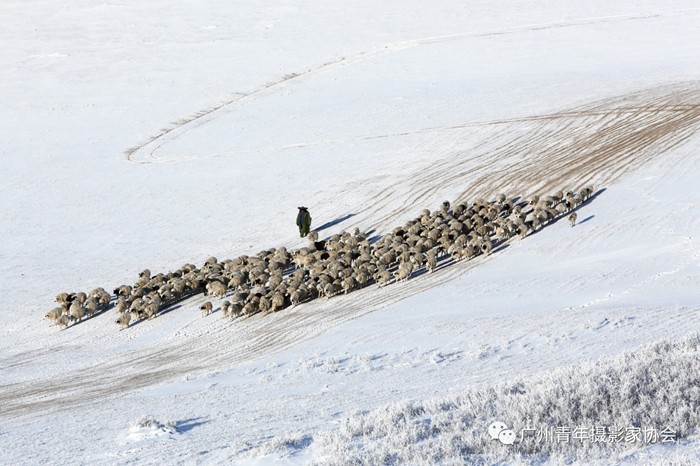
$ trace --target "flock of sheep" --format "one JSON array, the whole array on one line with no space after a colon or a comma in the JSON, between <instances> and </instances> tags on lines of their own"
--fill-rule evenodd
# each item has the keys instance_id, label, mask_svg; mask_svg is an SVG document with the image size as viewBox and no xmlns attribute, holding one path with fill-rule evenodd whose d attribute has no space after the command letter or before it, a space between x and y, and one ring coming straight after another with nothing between
<instances>
[{"instance_id":1,"label":"flock of sheep","mask_svg":"<svg viewBox=\"0 0 700 466\"><path fill-rule=\"evenodd\" d=\"M577 193L560 191L553 195L514 202L501 193L492 201L478 200L470 204L462 203L452 206L446 200L437 211L422 210L419 216L372 243L362 231L342 232L320 242L317 232L310 232L310 245L290 252L284 247L264 250L256 255L221 261L211 256L200 268L188 263L173 272L152 275L149 269L144 270L134 284L118 286L111 295L100 287L88 293L61 293L56 298L57 306L45 316L63 328L113 307L118 313L117 323L122 329L139 320L151 319L176 302L200 293L226 299L221 305L221 316L233 318L274 312L321 297L328 298L376 283L380 286L407 280L420 270L434 271L442 257L460 261L491 253L493 247L515 236L521 237L568 213L571 226L576 223L576 212L570 212L594 194L590 186ZM215 306L208 300L200 308L204 316L210 314Z\"/></svg>"}]
</instances>

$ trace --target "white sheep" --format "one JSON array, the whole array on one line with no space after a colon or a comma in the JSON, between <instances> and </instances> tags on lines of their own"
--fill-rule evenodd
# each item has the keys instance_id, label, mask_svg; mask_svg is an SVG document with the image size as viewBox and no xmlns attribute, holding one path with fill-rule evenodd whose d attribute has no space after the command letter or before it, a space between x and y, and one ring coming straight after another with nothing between
<instances>
[{"instance_id":1,"label":"white sheep","mask_svg":"<svg viewBox=\"0 0 700 466\"><path fill-rule=\"evenodd\" d=\"M72 298L72 302L78 302L79 304L83 304L87 299L87 294L83 292L78 292L71 295Z\"/></svg>"},{"instance_id":2,"label":"white sheep","mask_svg":"<svg viewBox=\"0 0 700 466\"><path fill-rule=\"evenodd\" d=\"M394 276L397 282L400 281L405 281L409 279L413 271L413 265L411 262L407 262L401 264L396 272L394 272Z\"/></svg>"},{"instance_id":3,"label":"white sheep","mask_svg":"<svg viewBox=\"0 0 700 466\"><path fill-rule=\"evenodd\" d=\"M200 311L201 309L202 316L206 317L212 313L213 307L212 303L209 301L207 301L200 306Z\"/></svg>"},{"instance_id":4,"label":"white sheep","mask_svg":"<svg viewBox=\"0 0 700 466\"><path fill-rule=\"evenodd\" d=\"M120 296L127 298L128 297L132 294L132 287L129 285L123 285L114 290L114 294Z\"/></svg>"},{"instance_id":5,"label":"white sheep","mask_svg":"<svg viewBox=\"0 0 700 466\"><path fill-rule=\"evenodd\" d=\"M306 300L308 294L305 287L299 287L291 293L290 298L292 305L295 306Z\"/></svg>"},{"instance_id":6,"label":"white sheep","mask_svg":"<svg viewBox=\"0 0 700 466\"><path fill-rule=\"evenodd\" d=\"M270 310L272 306L271 299L267 296L262 296L258 304L258 307L263 314L267 314Z\"/></svg>"},{"instance_id":7,"label":"white sheep","mask_svg":"<svg viewBox=\"0 0 700 466\"><path fill-rule=\"evenodd\" d=\"M63 314L57 319L56 324L62 328L63 329L64 329L68 326L71 321L71 317L67 314Z\"/></svg>"},{"instance_id":8,"label":"white sheep","mask_svg":"<svg viewBox=\"0 0 700 466\"><path fill-rule=\"evenodd\" d=\"M69 313L72 318L80 322L85 315L86 313L85 309L82 307L78 301L74 301L71 305L69 309Z\"/></svg>"},{"instance_id":9,"label":"white sheep","mask_svg":"<svg viewBox=\"0 0 700 466\"><path fill-rule=\"evenodd\" d=\"M126 301L123 297L119 297L116 302L115 304L115 308L117 312L122 313L126 312L128 308L127 302Z\"/></svg>"},{"instance_id":10,"label":"white sheep","mask_svg":"<svg viewBox=\"0 0 700 466\"><path fill-rule=\"evenodd\" d=\"M329 299L337 294L338 290L338 288L334 282L328 282L330 283L326 283L323 287L323 296L324 296L328 299Z\"/></svg>"},{"instance_id":11,"label":"white sheep","mask_svg":"<svg viewBox=\"0 0 700 466\"><path fill-rule=\"evenodd\" d=\"M344 294L346 294L350 291L351 291L355 288L357 284L354 277L350 276L348 277L347 277L341 281L341 286L343 290Z\"/></svg>"},{"instance_id":12,"label":"white sheep","mask_svg":"<svg viewBox=\"0 0 700 466\"><path fill-rule=\"evenodd\" d=\"M571 227L574 227L576 223L577 217L577 216L576 212L572 212L568 217L568 220Z\"/></svg>"},{"instance_id":13,"label":"white sheep","mask_svg":"<svg viewBox=\"0 0 700 466\"><path fill-rule=\"evenodd\" d=\"M91 316L99 311L102 307L98 301L97 298L93 297L88 297L88 299L83 303L83 307L87 310L86 311L90 317Z\"/></svg>"},{"instance_id":14,"label":"white sheep","mask_svg":"<svg viewBox=\"0 0 700 466\"><path fill-rule=\"evenodd\" d=\"M50 320L55 323L57 322L60 317L64 314L64 308L62 307L57 307L49 311L45 316L45 318Z\"/></svg>"},{"instance_id":15,"label":"white sheep","mask_svg":"<svg viewBox=\"0 0 700 466\"><path fill-rule=\"evenodd\" d=\"M228 317L230 316L231 304L228 300L224 300L221 305L221 309L222 317Z\"/></svg>"},{"instance_id":16,"label":"white sheep","mask_svg":"<svg viewBox=\"0 0 700 466\"><path fill-rule=\"evenodd\" d=\"M461 259L464 260L468 260L476 256L476 252L474 246L472 245L468 245L462 250Z\"/></svg>"},{"instance_id":17,"label":"white sheep","mask_svg":"<svg viewBox=\"0 0 700 466\"><path fill-rule=\"evenodd\" d=\"M281 293L275 293L272 295L271 302L271 309L269 309L273 312L277 312L279 310L284 308L285 304L285 296Z\"/></svg>"},{"instance_id":18,"label":"white sheep","mask_svg":"<svg viewBox=\"0 0 700 466\"><path fill-rule=\"evenodd\" d=\"M563 214L567 212L569 210L566 204L561 202L557 204L555 208L558 214Z\"/></svg>"},{"instance_id":19,"label":"white sheep","mask_svg":"<svg viewBox=\"0 0 700 466\"><path fill-rule=\"evenodd\" d=\"M159 305L153 302L148 304L144 307L143 311L149 320L154 319L159 309Z\"/></svg>"},{"instance_id":20,"label":"white sheep","mask_svg":"<svg viewBox=\"0 0 700 466\"><path fill-rule=\"evenodd\" d=\"M128 327L131 319L131 314L127 312L122 314L117 318L116 323L120 326L120 330L122 330Z\"/></svg>"},{"instance_id":21,"label":"white sheep","mask_svg":"<svg viewBox=\"0 0 700 466\"><path fill-rule=\"evenodd\" d=\"M230 304L229 309L229 315L231 318L235 318L240 316L243 312L243 304L240 302L234 302Z\"/></svg>"},{"instance_id":22,"label":"white sheep","mask_svg":"<svg viewBox=\"0 0 700 466\"><path fill-rule=\"evenodd\" d=\"M217 280L211 282L206 285L206 289L209 294L213 296L223 297L227 291L226 285Z\"/></svg>"},{"instance_id":23,"label":"white sheep","mask_svg":"<svg viewBox=\"0 0 700 466\"><path fill-rule=\"evenodd\" d=\"M436 269L437 265L437 259L435 254L426 254L426 267L429 273L431 273Z\"/></svg>"}]
</instances>

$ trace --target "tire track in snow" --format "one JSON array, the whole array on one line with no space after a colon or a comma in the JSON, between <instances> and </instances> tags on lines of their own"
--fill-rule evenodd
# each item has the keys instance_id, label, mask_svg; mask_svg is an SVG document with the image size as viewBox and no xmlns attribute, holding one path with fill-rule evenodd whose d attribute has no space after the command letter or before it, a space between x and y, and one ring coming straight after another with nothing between
<instances>
[{"instance_id":1,"label":"tire track in snow","mask_svg":"<svg viewBox=\"0 0 700 466\"><path fill-rule=\"evenodd\" d=\"M271 147L255 151L237 151L226 154L170 158L160 153L170 141L176 140L192 130L259 99L274 95L291 82L299 82L313 75L331 72L340 68L381 56L420 46L479 37L484 37L538 31L552 29L622 21L650 19L668 15L695 13L700 11L700 8L687 8L650 13L635 13L582 18L516 26L478 31L427 37L390 43L368 51L362 51L348 57L342 57L300 72L288 74L275 81L269 82L248 93L236 93L236 97L202 110L194 115L183 119L153 136L146 142L133 147L125 151L126 161L137 164L179 162L236 155L254 154L261 152L279 151L290 148L305 147L328 143L330 141L314 141L295 143L277 147ZM369 139L402 136L419 133L458 129L469 124L439 128L426 128L408 132L365 136L346 140Z\"/></svg>"},{"instance_id":2,"label":"tire track in snow","mask_svg":"<svg viewBox=\"0 0 700 466\"><path fill-rule=\"evenodd\" d=\"M382 201L365 206L353 219L354 224L368 225L368 229L384 230L416 209L434 202L439 191L458 191L457 201L468 201L480 197L488 197L498 193L526 195L566 188L577 189L588 184L599 186L609 185L622 176L685 142L700 130L700 82L691 82L659 87L605 100L577 109L493 123L503 125L503 129L489 141L471 149L433 163L386 188L386 196L378 197ZM387 214L377 216L391 205L400 206Z\"/></svg>"},{"instance_id":3,"label":"tire track in snow","mask_svg":"<svg viewBox=\"0 0 700 466\"><path fill-rule=\"evenodd\" d=\"M686 83L642 91L563 112L499 122L504 127L492 139L479 145L475 153L443 160L386 188L392 194L376 209L367 208L356 217L375 220L373 226L381 231L408 212L425 206L424 202L441 189L469 185L461 194L462 199L503 190L524 193L546 191L589 183L606 184L686 141L700 129L700 84ZM182 377L226 369L242 362L277 353L314 337L344 323L459 277L493 256L442 267L434 273L415 277L407 282L378 289L374 286L326 301L318 300L268 316L257 316L232 322L213 317L203 325L182 328L173 336L137 353L120 353L91 367L71 369L52 377L0 386L1 420L27 415L40 415L77 406L103 402L107 398ZM402 206L388 215L377 216L392 201ZM45 358L60 353L64 348L54 348ZM180 304L191 308L198 297Z\"/></svg>"}]
</instances>

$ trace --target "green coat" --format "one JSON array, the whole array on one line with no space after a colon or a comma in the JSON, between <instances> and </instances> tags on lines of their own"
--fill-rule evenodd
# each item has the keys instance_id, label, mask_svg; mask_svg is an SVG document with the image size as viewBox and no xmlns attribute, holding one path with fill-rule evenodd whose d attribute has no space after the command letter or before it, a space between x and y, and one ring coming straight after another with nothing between
<instances>
[{"instance_id":1,"label":"green coat","mask_svg":"<svg viewBox=\"0 0 700 466\"><path fill-rule=\"evenodd\" d=\"M304 228L309 229L311 224L311 216L309 212L307 211L299 211L298 215L297 216L296 223L299 228L306 227Z\"/></svg>"}]
</instances>

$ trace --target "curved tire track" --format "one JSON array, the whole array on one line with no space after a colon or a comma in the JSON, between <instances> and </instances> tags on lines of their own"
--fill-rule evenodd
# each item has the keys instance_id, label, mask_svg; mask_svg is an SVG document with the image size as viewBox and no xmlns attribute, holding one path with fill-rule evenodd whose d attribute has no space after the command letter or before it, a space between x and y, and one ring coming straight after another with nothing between
<instances>
[{"instance_id":1,"label":"curved tire track","mask_svg":"<svg viewBox=\"0 0 700 466\"><path fill-rule=\"evenodd\" d=\"M172 158L160 153L170 141L176 140L196 128L259 99L274 95L288 83L301 81L313 75L330 72L340 68L381 56L420 46L467 39L477 37L485 37L605 23L634 20L644 20L668 15L694 13L700 12L700 8L686 8L650 13L636 13L582 18L534 24L528 24L503 28L428 37L385 44L369 51L361 51L347 57L341 57L304 71L288 74L277 80L263 84L255 90L248 93L237 93L236 97L214 106L205 109L162 130L144 143L135 146L125 151L126 161L138 164L173 162L182 162L202 159L256 153L260 151L239 151L226 154L199 156L195 155L183 157ZM385 134L364 136L354 139L370 139L400 136L417 133L456 129L464 126L460 125L453 127L420 129L406 133ZM277 151L289 148L313 146L329 141L308 141L271 148L262 149L262 151Z\"/></svg>"},{"instance_id":2,"label":"curved tire track","mask_svg":"<svg viewBox=\"0 0 700 466\"><path fill-rule=\"evenodd\" d=\"M412 210L419 210L440 188L468 186L459 197L486 196L497 191L528 193L591 183L606 185L686 141L700 129L700 83L694 82L655 88L561 112L493 123L503 126L494 137L476 146L473 153L446 158L387 188L392 194L380 205L366 208L357 215L358 220L373 219L373 226L381 231ZM172 337L136 354L122 353L91 367L69 370L57 376L0 386L1 419L46 413L101 402L106 398L189 375L229 368L241 362L276 353L310 339L336 326L456 278L494 256L451 265L402 283L379 289L374 286L326 301L318 300L268 316L259 316L233 322L213 318L203 326L182 329ZM379 215L391 201L400 204L401 208L387 215Z\"/></svg>"}]
</instances>

